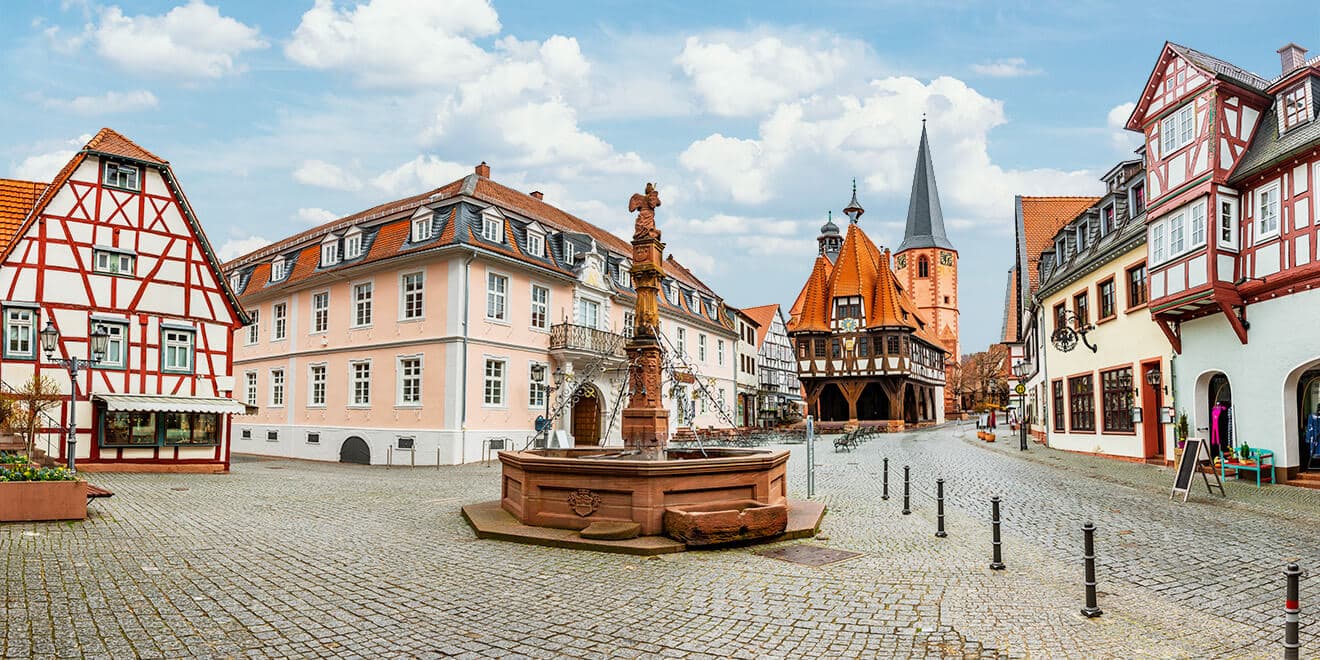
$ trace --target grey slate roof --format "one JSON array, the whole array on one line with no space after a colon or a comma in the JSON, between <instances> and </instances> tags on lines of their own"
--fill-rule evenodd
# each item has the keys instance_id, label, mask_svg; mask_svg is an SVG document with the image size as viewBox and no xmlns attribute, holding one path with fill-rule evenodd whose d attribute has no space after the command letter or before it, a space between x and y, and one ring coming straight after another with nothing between
<instances>
[{"instance_id":1,"label":"grey slate roof","mask_svg":"<svg viewBox=\"0 0 1320 660\"><path fill-rule=\"evenodd\" d=\"M910 197L904 240L899 247L898 252L914 248L936 247L948 249L955 249L947 237L944 226L936 181L924 119Z\"/></svg>"},{"instance_id":2,"label":"grey slate roof","mask_svg":"<svg viewBox=\"0 0 1320 660\"><path fill-rule=\"evenodd\" d=\"M1312 108L1313 115L1311 120L1280 135L1278 131L1278 107L1281 102L1281 93L1268 110L1260 116L1257 132L1244 155L1230 178L1230 183L1235 183L1252 176L1281 161L1285 160L1298 152L1315 147L1320 141L1320 119L1314 115L1316 108ZM1313 77L1310 82L1312 86L1313 98L1320 98L1320 80Z\"/></svg>"},{"instance_id":3,"label":"grey slate roof","mask_svg":"<svg viewBox=\"0 0 1320 660\"><path fill-rule=\"evenodd\" d=\"M1220 59L1182 45L1171 43L1168 45L1177 53L1194 64L1221 79L1241 85L1263 94L1270 83L1259 75L1247 71Z\"/></svg>"}]
</instances>

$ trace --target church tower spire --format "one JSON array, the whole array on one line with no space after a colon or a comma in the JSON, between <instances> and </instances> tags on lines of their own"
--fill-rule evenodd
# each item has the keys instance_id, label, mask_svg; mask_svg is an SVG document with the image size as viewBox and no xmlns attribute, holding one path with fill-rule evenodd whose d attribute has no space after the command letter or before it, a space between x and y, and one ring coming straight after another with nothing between
<instances>
[{"instance_id":1,"label":"church tower spire","mask_svg":"<svg viewBox=\"0 0 1320 660\"><path fill-rule=\"evenodd\" d=\"M911 191L904 238L898 249L898 253L913 248L936 248L953 249L953 245L946 236L932 158L926 130L926 122L923 116L921 134Z\"/></svg>"}]
</instances>

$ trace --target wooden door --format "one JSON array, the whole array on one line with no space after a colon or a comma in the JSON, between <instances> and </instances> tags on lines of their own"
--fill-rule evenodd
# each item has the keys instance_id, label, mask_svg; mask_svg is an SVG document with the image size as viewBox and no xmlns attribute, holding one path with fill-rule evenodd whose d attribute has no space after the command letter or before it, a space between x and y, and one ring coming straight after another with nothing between
<instances>
[{"instance_id":1,"label":"wooden door","mask_svg":"<svg viewBox=\"0 0 1320 660\"><path fill-rule=\"evenodd\" d=\"M1144 457L1149 458L1161 455L1163 451L1161 433L1164 427L1160 422L1159 415L1162 402L1162 393L1159 388L1148 384L1146 376L1150 372L1160 370L1159 363L1142 364L1141 376L1142 426Z\"/></svg>"},{"instance_id":2,"label":"wooden door","mask_svg":"<svg viewBox=\"0 0 1320 660\"><path fill-rule=\"evenodd\" d=\"M578 402L573 407L573 433L575 445L600 445L600 411L599 400L594 391L584 391Z\"/></svg>"}]
</instances>

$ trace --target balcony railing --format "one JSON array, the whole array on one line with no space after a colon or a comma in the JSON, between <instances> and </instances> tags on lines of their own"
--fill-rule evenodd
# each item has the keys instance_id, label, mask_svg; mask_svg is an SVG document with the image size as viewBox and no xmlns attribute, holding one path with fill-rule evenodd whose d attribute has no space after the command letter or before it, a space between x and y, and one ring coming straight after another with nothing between
<instances>
[{"instance_id":1,"label":"balcony railing","mask_svg":"<svg viewBox=\"0 0 1320 660\"><path fill-rule=\"evenodd\" d=\"M619 357L625 357L624 347L625 338L619 334L590 327L567 323L561 323L550 326L550 350L572 350Z\"/></svg>"}]
</instances>

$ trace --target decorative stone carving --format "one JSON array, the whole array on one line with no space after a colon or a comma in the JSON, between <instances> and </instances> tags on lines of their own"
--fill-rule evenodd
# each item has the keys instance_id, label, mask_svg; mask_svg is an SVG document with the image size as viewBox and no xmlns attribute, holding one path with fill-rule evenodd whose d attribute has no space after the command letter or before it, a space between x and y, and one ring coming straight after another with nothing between
<instances>
[{"instance_id":1,"label":"decorative stone carving","mask_svg":"<svg viewBox=\"0 0 1320 660\"><path fill-rule=\"evenodd\" d=\"M600 505L601 501L600 497L589 489L578 489L568 496L567 502L574 512L581 517L586 517L596 512Z\"/></svg>"},{"instance_id":2,"label":"decorative stone carving","mask_svg":"<svg viewBox=\"0 0 1320 660\"><path fill-rule=\"evenodd\" d=\"M660 239L661 233L656 227L654 215L654 209L662 205L657 190L653 183L647 183L644 193L634 194L629 200L629 212L639 212L635 222L634 240L647 239Z\"/></svg>"}]
</instances>

